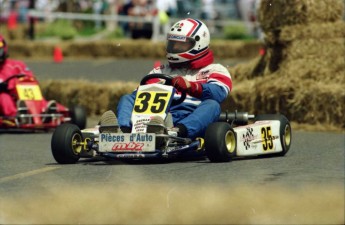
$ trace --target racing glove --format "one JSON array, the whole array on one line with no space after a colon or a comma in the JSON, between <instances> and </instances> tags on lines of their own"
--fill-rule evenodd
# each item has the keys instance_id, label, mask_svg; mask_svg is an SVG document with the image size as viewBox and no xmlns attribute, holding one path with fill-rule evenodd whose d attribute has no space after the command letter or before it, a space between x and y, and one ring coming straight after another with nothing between
<instances>
[{"instance_id":1,"label":"racing glove","mask_svg":"<svg viewBox=\"0 0 345 225\"><path fill-rule=\"evenodd\" d=\"M172 84L177 90L181 92L185 92L190 95L194 97L199 98L202 96L202 90L203 92L202 85L199 83L195 82L191 82L187 80L183 77L181 76L177 76L172 79Z\"/></svg>"},{"instance_id":2,"label":"racing glove","mask_svg":"<svg viewBox=\"0 0 345 225\"><path fill-rule=\"evenodd\" d=\"M7 82L0 82L0 92L3 92L7 91L7 84L8 86Z\"/></svg>"}]
</instances>

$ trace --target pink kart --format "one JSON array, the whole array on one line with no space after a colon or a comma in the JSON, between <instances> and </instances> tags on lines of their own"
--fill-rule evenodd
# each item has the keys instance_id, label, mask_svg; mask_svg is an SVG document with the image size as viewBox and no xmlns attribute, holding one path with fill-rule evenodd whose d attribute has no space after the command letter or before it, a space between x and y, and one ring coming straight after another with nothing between
<instances>
[{"instance_id":1,"label":"pink kart","mask_svg":"<svg viewBox=\"0 0 345 225\"><path fill-rule=\"evenodd\" d=\"M85 109L80 106L73 106L69 108L53 100L48 102L43 96L37 80L33 77L22 74L18 74L11 77L4 81L6 85L11 79L16 79L15 90L16 99L18 99L17 106L17 115L12 117L0 115L0 130L4 131L17 130L25 130L30 131L54 129L59 125L63 123L72 123L77 125L80 129L84 129L86 126L86 120L87 118Z\"/></svg>"}]
</instances>

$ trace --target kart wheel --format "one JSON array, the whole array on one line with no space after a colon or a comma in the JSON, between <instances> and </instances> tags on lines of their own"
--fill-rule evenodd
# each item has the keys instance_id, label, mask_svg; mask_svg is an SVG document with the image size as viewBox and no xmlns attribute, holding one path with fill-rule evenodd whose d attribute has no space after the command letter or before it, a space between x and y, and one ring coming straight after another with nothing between
<instances>
[{"instance_id":1,"label":"kart wheel","mask_svg":"<svg viewBox=\"0 0 345 225\"><path fill-rule=\"evenodd\" d=\"M79 154L82 150L82 145L79 144L83 141L83 138L80 129L76 125L67 123L61 125L56 128L53 134L51 142L51 148L53 156L56 161L61 164L72 164L77 162L80 158Z\"/></svg>"},{"instance_id":2,"label":"kart wheel","mask_svg":"<svg viewBox=\"0 0 345 225\"><path fill-rule=\"evenodd\" d=\"M85 108L80 106L74 106L70 108L71 116L71 122L76 125L81 129L85 129L86 125L86 123L87 117Z\"/></svg>"},{"instance_id":3,"label":"kart wheel","mask_svg":"<svg viewBox=\"0 0 345 225\"><path fill-rule=\"evenodd\" d=\"M217 122L209 125L206 131L205 138L205 150L207 156L211 162L227 162L231 160L236 154L236 135L229 123L223 122Z\"/></svg>"},{"instance_id":4,"label":"kart wheel","mask_svg":"<svg viewBox=\"0 0 345 225\"><path fill-rule=\"evenodd\" d=\"M284 115L278 114L264 114L262 115L258 115L255 117L255 121L270 120L278 120L280 123L280 139L282 146L283 151L277 154L283 156L289 151L291 145L292 135L291 126L289 121Z\"/></svg>"}]
</instances>

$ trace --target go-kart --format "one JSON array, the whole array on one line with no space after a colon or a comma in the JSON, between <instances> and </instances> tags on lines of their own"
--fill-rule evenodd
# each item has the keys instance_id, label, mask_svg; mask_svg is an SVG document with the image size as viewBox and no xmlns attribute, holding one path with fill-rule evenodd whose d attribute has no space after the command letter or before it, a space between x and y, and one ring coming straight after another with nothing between
<instances>
[{"instance_id":1,"label":"go-kart","mask_svg":"<svg viewBox=\"0 0 345 225\"><path fill-rule=\"evenodd\" d=\"M15 79L15 92L10 94L16 95L14 97L20 101L25 103L22 109L26 113L19 113L15 116L0 116L0 130L5 131L33 131L54 129L61 124L66 123L74 123L78 128L83 129L86 127L86 120L87 118L85 109L80 106L73 106L68 108L58 103L55 103L52 109L47 110L47 102L43 96L38 82L34 77L23 74L18 74L10 77L2 83L6 85L13 79ZM17 106L18 113L20 111L18 105Z\"/></svg>"},{"instance_id":2,"label":"go-kart","mask_svg":"<svg viewBox=\"0 0 345 225\"><path fill-rule=\"evenodd\" d=\"M172 78L162 74L152 74L143 78L138 88L131 118L133 126L129 133L122 132L118 125L114 114L105 119L101 117L99 124L95 127L81 130L73 124L63 124L58 127L53 134L51 142L52 155L59 164L70 164L75 163L81 158L103 157L105 159L143 159L152 158L165 159L195 155L196 157L205 156L212 162L226 162L239 157L250 157L262 155L273 155L282 156L286 154L290 148L291 142L291 127L287 118L281 114L250 115L245 112L222 112L218 122L210 124L206 131L205 136L194 139L178 137L174 130L169 110L170 106L182 103L186 97L186 93L182 93L179 99L174 98L175 89L171 86ZM148 80L154 78L165 80L165 84L145 84Z\"/></svg>"}]
</instances>

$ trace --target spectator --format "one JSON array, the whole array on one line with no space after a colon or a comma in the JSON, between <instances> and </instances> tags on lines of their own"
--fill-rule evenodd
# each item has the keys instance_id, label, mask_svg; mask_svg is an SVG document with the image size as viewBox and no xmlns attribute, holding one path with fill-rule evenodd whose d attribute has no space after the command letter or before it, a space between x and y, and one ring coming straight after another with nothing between
<instances>
[{"instance_id":1,"label":"spectator","mask_svg":"<svg viewBox=\"0 0 345 225\"><path fill-rule=\"evenodd\" d=\"M214 6L215 3L214 0L202 0L202 9L201 18L205 20L214 20L216 17L216 12Z\"/></svg>"},{"instance_id":2,"label":"spectator","mask_svg":"<svg viewBox=\"0 0 345 225\"><path fill-rule=\"evenodd\" d=\"M124 2L122 7L120 7L119 11L119 15L128 16L129 16L129 11L134 5L132 1L130 0L128 0ZM120 22L119 24L123 30L126 37L130 35L129 23L127 22Z\"/></svg>"},{"instance_id":3,"label":"spectator","mask_svg":"<svg viewBox=\"0 0 345 225\"><path fill-rule=\"evenodd\" d=\"M170 17L175 16L177 12L177 4L176 0L157 0L156 3L156 8L158 12L158 16L155 18L154 23L153 38L154 40L158 40L162 38L163 35L165 37L168 32L170 28Z\"/></svg>"},{"instance_id":4,"label":"spectator","mask_svg":"<svg viewBox=\"0 0 345 225\"><path fill-rule=\"evenodd\" d=\"M154 14L154 8L152 2L153 1L143 0L132 0L132 4L134 4L128 10L128 15L131 16L136 17L133 22L129 22L129 28L131 33L131 37L134 39L144 38L147 39L151 39L153 31L153 27L151 22L145 22L145 20L151 18ZM142 17L142 21L138 21L137 17Z\"/></svg>"},{"instance_id":5,"label":"spectator","mask_svg":"<svg viewBox=\"0 0 345 225\"><path fill-rule=\"evenodd\" d=\"M103 5L103 1L101 0L94 0L92 8L94 14L96 18L100 15L102 14ZM100 30L102 26L102 21L97 19L95 21L95 28L96 30Z\"/></svg>"},{"instance_id":6,"label":"spectator","mask_svg":"<svg viewBox=\"0 0 345 225\"><path fill-rule=\"evenodd\" d=\"M166 13L169 17L172 17L176 15L177 11L177 1L175 0L156 0L156 7L158 11L162 11Z\"/></svg>"},{"instance_id":7,"label":"spectator","mask_svg":"<svg viewBox=\"0 0 345 225\"><path fill-rule=\"evenodd\" d=\"M257 0L239 0L238 3L238 7L240 15L241 20L245 23L247 30L250 35L255 36L255 24L256 18L255 5L255 1Z\"/></svg>"}]
</instances>

